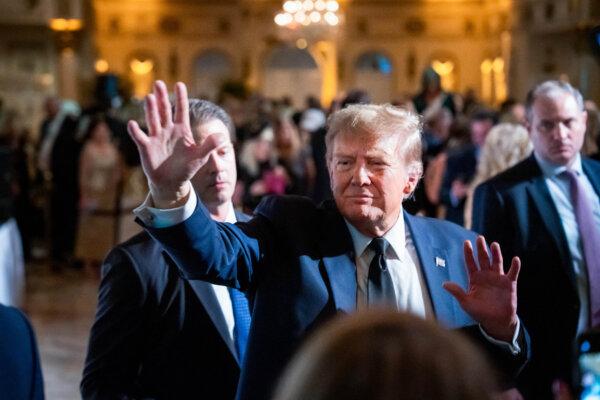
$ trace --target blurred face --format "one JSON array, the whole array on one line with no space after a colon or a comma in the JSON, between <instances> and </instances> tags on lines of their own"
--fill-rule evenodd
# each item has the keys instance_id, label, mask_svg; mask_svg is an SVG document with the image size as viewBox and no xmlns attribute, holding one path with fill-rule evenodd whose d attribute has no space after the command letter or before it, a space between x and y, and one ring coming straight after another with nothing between
<instances>
[{"instance_id":1,"label":"blurred face","mask_svg":"<svg viewBox=\"0 0 600 400\"><path fill-rule=\"evenodd\" d=\"M202 200L202 202L208 206L218 206L230 201L233 195L237 178L235 155L228 130L224 123L218 119L214 119L197 126L193 131L196 139L200 142L204 140L210 135L216 135L223 138L226 142L224 146L219 147L211 152L206 163L198 172L192 180L192 185Z\"/></svg>"},{"instance_id":2,"label":"blurred face","mask_svg":"<svg viewBox=\"0 0 600 400\"><path fill-rule=\"evenodd\" d=\"M476 120L471 122L470 127L471 140L473 144L479 147L483 146L486 138L489 131L493 126L493 122L490 120Z\"/></svg>"},{"instance_id":3,"label":"blurred face","mask_svg":"<svg viewBox=\"0 0 600 400\"><path fill-rule=\"evenodd\" d=\"M391 228L399 216L403 199L412 192L417 179L409 176L407 169L399 155L399 137L395 135L382 138L376 138L371 135L349 135L341 132L333 140L332 156L329 165L333 195L337 206L343 216L362 233L368 236L381 236Z\"/></svg>"},{"instance_id":4,"label":"blurred face","mask_svg":"<svg viewBox=\"0 0 600 400\"><path fill-rule=\"evenodd\" d=\"M96 126L91 134L91 138L94 142L103 144L111 141L111 133L106 123L102 122L101 122L96 125Z\"/></svg>"},{"instance_id":5,"label":"blurred face","mask_svg":"<svg viewBox=\"0 0 600 400\"><path fill-rule=\"evenodd\" d=\"M587 115L585 111L580 110L574 97L567 93L562 93L552 96L538 97L533 104L528 129L536 153L546 161L559 165L570 165L581 148L583 144L586 126Z\"/></svg>"}]
</instances>

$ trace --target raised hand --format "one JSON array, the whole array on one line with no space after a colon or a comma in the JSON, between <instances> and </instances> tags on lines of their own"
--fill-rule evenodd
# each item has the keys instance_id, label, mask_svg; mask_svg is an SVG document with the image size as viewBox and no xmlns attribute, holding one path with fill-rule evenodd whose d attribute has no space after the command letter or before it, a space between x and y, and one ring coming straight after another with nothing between
<instances>
[{"instance_id":1,"label":"raised hand","mask_svg":"<svg viewBox=\"0 0 600 400\"><path fill-rule=\"evenodd\" d=\"M479 236L476 242L477 246L479 267L476 262L472 245L470 241L464 241L464 253L469 281L467 291L463 290L458 284L451 282L444 283L443 287L455 297L461 306L475 321L479 322L485 331L492 337L496 339L511 342L517 325L518 318L516 313L517 305L517 280L521 264L518 257L513 258L508 273L504 274L502 254L498 243L491 243L491 261L487 248L486 242L483 236Z\"/></svg>"},{"instance_id":2,"label":"raised hand","mask_svg":"<svg viewBox=\"0 0 600 400\"><path fill-rule=\"evenodd\" d=\"M190 125L187 92L185 85L179 81L175 86L175 112L173 116L166 86L163 81L155 81L153 88L153 93L146 96L145 101L145 118L149 133L145 134L135 121L128 121L128 131L139 151L142 167L148 179L152 197L155 205L160 208L172 208L180 205L186 200L191 188L189 181L202 166L206 162L208 154L222 144L218 138L210 136L199 145L195 142Z\"/></svg>"}]
</instances>

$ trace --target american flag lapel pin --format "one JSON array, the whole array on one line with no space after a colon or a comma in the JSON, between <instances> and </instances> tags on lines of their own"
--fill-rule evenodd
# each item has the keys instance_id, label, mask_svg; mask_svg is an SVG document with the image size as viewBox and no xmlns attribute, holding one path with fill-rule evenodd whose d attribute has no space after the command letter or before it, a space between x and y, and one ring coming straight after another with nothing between
<instances>
[{"instance_id":1,"label":"american flag lapel pin","mask_svg":"<svg viewBox=\"0 0 600 400\"><path fill-rule=\"evenodd\" d=\"M436 256L435 259L435 265L438 267L446 267L446 263L445 259Z\"/></svg>"}]
</instances>

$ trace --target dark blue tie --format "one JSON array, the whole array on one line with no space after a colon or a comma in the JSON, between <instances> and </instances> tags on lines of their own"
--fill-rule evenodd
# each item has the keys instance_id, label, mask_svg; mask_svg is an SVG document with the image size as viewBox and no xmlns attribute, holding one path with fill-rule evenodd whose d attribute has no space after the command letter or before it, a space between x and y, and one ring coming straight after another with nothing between
<instances>
[{"instance_id":1,"label":"dark blue tie","mask_svg":"<svg viewBox=\"0 0 600 400\"><path fill-rule=\"evenodd\" d=\"M235 346L240 364L241 365L243 360L247 343L250 324L251 320L247 298L243 293L236 289L232 288L228 288L232 304L233 314L235 322L233 334Z\"/></svg>"}]
</instances>

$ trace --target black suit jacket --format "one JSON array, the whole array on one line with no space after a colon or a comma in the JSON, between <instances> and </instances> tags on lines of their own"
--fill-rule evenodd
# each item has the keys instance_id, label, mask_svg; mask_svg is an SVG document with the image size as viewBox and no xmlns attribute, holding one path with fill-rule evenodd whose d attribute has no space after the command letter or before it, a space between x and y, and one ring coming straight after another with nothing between
<instances>
[{"instance_id":1,"label":"black suit jacket","mask_svg":"<svg viewBox=\"0 0 600 400\"><path fill-rule=\"evenodd\" d=\"M179 269L158 243L152 240L148 234L142 233L111 250L103 265L96 318L91 331L89 346L81 386L82 397L86 399L124 399L137 398L186 399L231 399L235 396L240 369L233 342L229 339L227 326L214 292L209 283L201 281L186 281L179 276ZM248 220L244 215L238 215L238 220Z\"/></svg>"},{"instance_id":2,"label":"black suit jacket","mask_svg":"<svg viewBox=\"0 0 600 400\"><path fill-rule=\"evenodd\" d=\"M550 389L552 380L558 378L571 382L572 350L577 328L580 304L577 291L575 275L565 233L556 207L545 182L543 174L533 155L521 163L477 187L474 198L473 219L473 229L485 235L488 240L499 241L504 253L521 257L522 267L518 282L518 312L528 329L532 343L532 359L521 376L520 389L530 398L536 399L551 398ZM583 170L600 196L600 162L582 158Z\"/></svg>"}]
</instances>

